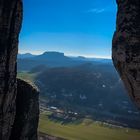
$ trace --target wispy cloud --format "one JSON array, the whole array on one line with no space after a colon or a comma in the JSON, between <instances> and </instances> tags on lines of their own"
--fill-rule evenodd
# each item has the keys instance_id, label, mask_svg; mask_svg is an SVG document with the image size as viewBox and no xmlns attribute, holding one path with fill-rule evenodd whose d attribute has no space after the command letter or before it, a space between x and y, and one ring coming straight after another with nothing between
<instances>
[{"instance_id":1,"label":"wispy cloud","mask_svg":"<svg viewBox=\"0 0 140 140\"><path fill-rule=\"evenodd\" d=\"M94 7L96 8L92 8L86 11L86 13L100 14L106 12L116 12L116 5L115 4L113 5L108 5L107 7L99 8Z\"/></svg>"},{"instance_id":2,"label":"wispy cloud","mask_svg":"<svg viewBox=\"0 0 140 140\"><path fill-rule=\"evenodd\" d=\"M87 13L92 13L99 14L105 12L105 9L101 8L103 9L92 8L94 9L89 9L89 10L85 12Z\"/></svg>"}]
</instances>

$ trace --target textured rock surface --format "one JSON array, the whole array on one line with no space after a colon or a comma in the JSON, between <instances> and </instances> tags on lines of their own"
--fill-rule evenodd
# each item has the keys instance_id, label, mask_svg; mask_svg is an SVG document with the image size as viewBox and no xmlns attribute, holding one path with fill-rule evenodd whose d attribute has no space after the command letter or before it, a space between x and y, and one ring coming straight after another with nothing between
<instances>
[{"instance_id":1,"label":"textured rock surface","mask_svg":"<svg viewBox=\"0 0 140 140\"><path fill-rule=\"evenodd\" d=\"M21 28L22 16L22 0L0 0L0 140L9 140L10 138L13 140L36 140L37 138L37 130L39 113L38 98L38 92L32 87L25 82L18 80L17 84L16 74L17 72L16 63L18 48L18 41L19 33ZM17 93L18 90L18 95Z\"/></svg>"},{"instance_id":2,"label":"textured rock surface","mask_svg":"<svg viewBox=\"0 0 140 140\"><path fill-rule=\"evenodd\" d=\"M0 0L0 140L8 140L11 131L11 127L13 123L15 114L15 109L16 89L17 84L16 83L16 59L18 47L18 38L21 26L22 16L22 4L21 0Z\"/></svg>"},{"instance_id":3,"label":"textured rock surface","mask_svg":"<svg viewBox=\"0 0 140 140\"><path fill-rule=\"evenodd\" d=\"M118 7L117 20L117 24L116 31L114 35L113 42L113 47L112 51L113 51L112 57L113 57L114 64L122 79L127 89L129 94L138 107L140 108L140 0L117 0Z\"/></svg>"},{"instance_id":4,"label":"textured rock surface","mask_svg":"<svg viewBox=\"0 0 140 140\"><path fill-rule=\"evenodd\" d=\"M17 93L16 104L17 108L16 111L16 115L15 120L12 131L11 140L37 140L37 132L39 116L39 93L36 88L28 84L28 83L18 79Z\"/></svg>"}]
</instances>

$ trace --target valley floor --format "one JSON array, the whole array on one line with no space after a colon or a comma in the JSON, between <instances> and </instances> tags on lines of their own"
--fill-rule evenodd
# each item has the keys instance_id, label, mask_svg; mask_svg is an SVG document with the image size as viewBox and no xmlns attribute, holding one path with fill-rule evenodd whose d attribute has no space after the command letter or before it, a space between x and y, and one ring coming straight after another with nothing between
<instances>
[{"instance_id":1,"label":"valley floor","mask_svg":"<svg viewBox=\"0 0 140 140\"><path fill-rule=\"evenodd\" d=\"M66 124L62 122L59 120L54 120L50 118L49 117L50 114L44 113L44 111L46 112L47 110L46 105L44 106L41 105L40 111L41 111L39 127L39 140L140 140L140 131L128 128L120 128L115 126L115 127L111 124L106 124L98 122L94 122L94 121L89 119L85 119L82 121L78 122L66 123ZM18 73L18 77L25 80L29 81L32 83L34 83L34 79L35 75L31 74L23 73ZM59 109L59 113L57 114L61 113ZM45 103L43 104L46 104L46 100ZM54 111L54 106L53 109Z\"/></svg>"},{"instance_id":2,"label":"valley floor","mask_svg":"<svg viewBox=\"0 0 140 140\"><path fill-rule=\"evenodd\" d=\"M49 139L52 140L60 140L55 138L59 137L62 138L69 140L139 140L140 138L140 131L127 128L117 128L106 126L96 122L86 119L79 123L78 122L76 123L63 124L60 122L55 121L48 119L47 115L45 114L41 114L40 116L39 131L45 134L47 134L55 137L51 137L56 139ZM44 140L46 139L41 139Z\"/></svg>"}]
</instances>

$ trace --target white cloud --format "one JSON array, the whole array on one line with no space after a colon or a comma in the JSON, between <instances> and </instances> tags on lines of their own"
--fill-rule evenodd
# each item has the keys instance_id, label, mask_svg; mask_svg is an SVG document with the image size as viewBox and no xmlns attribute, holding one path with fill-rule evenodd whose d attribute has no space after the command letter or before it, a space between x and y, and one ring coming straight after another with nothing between
<instances>
[{"instance_id":1,"label":"white cloud","mask_svg":"<svg viewBox=\"0 0 140 140\"><path fill-rule=\"evenodd\" d=\"M97 14L105 12L105 9L101 8L103 9L98 9L95 8L88 10L87 13L93 13Z\"/></svg>"},{"instance_id":2,"label":"white cloud","mask_svg":"<svg viewBox=\"0 0 140 140\"><path fill-rule=\"evenodd\" d=\"M108 7L98 8L92 8L86 11L86 13L101 14L99 13L110 12L116 12L116 8L117 9L115 4L111 5L106 6Z\"/></svg>"}]
</instances>

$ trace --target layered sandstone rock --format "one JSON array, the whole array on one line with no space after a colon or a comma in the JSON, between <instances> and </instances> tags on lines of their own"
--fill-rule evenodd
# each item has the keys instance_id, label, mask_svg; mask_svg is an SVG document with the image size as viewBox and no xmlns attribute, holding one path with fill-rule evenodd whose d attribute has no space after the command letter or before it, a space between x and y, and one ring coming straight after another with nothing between
<instances>
[{"instance_id":1,"label":"layered sandstone rock","mask_svg":"<svg viewBox=\"0 0 140 140\"><path fill-rule=\"evenodd\" d=\"M140 0L117 0L118 7L117 20L117 24L116 31L114 35L113 42L113 47L112 51L113 51L112 57L113 57L114 64L122 79L127 89L129 94L138 107L140 108Z\"/></svg>"}]
</instances>

